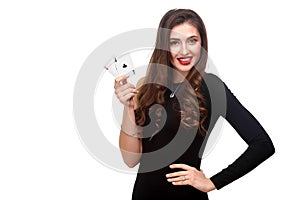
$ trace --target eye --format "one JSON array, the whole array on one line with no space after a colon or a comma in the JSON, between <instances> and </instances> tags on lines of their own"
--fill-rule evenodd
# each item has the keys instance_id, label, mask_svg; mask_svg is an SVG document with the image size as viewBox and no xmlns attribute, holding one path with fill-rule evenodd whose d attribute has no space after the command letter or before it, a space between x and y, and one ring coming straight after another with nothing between
<instances>
[{"instance_id":1,"label":"eye","mask_svg":"<svg viewBox=\"0 0 300 200\"><path fill-rule=\"evenodd\" d=\"M176 46L180 44L180 42L176 40L171 40L170 43L171 46Z\"/></svg>"},{"instance_id":2,"label":"eye","mask_svg":"<svg viewBox=\"0 0 300 200\"><path fill-rule=\"evenodd\" d=\"M188 44L193 44L197 43L198 40L195 38L191 38L188 40Z\"/></svg>"}]
</instances>

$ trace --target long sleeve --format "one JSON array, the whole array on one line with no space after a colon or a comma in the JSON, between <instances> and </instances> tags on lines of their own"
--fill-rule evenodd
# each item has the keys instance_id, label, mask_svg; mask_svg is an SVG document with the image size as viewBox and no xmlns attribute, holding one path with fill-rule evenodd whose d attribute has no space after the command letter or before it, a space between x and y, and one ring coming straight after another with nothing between
<instances>
[{"instance_id":1,"label":"long sleeve","mask_svg":"<svg viewBox=\"0 0 300 200\"><path fill-rule=\"evenodd\" d=\"M252 170L272 155L276 151L270 138L264 129L261 125L255 118L238 100L228 88L224 82L226 98L226 105L227 105L225 118L236 131L240 136L248 145L248 147L243 154L239 157L231 164L226 168L221 171L210 178L212 181L218 190L230 183L236 180Z\"/></svg>"}]
</instances>

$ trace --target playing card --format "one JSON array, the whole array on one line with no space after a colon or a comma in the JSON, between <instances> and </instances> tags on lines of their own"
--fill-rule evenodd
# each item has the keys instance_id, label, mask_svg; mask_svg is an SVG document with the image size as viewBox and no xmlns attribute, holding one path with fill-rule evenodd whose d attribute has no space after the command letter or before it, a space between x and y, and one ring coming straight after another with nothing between
<instances>
[{"instance_id":1,"label":"playing card","mask_svg":"<svg viewBox=\"0 0 300 200\"><path fill-rule=\"evenodd\" d=\"M115 77L127 74L128 75L136 74L135 73L135 71L131 56L129 55L131 54L125 54L118 57L113 58L111 61L109 61L108 65L105 66L106 71L107 70Z\"/></svg>"}]
</instances>

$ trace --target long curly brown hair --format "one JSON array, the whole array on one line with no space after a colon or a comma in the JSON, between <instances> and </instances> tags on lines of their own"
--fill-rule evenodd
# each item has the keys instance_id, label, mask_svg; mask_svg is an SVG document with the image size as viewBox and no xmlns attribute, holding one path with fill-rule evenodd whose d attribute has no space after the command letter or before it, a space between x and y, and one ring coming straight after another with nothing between
<instances>
[{"instance_id":1,"label":"long curly brown hair","mask_svg":"<svg viewBox=\"0 0 300 200\"><path fill-rule=\"evenodd\" d=\"M136 98L138 107L136 110L136 121L137 125L144 125L146 121L146 117L150 107L155 104L165 105L165 101L164 96L167 90L167 85L171 83L172 76L170 76L171 72L174 67L171 62L171 56L169 48L169 41L171 28L184 23L188 23L196 27L201 37L201 54L199 59L185 78L190 87L181 87L177 94L183 94L184 103L185 107L180 109L181 121L186 127L193 127L198 126L200 132L203 137L206 133L206 130L204 126L204 122L208 115L208 111L204 106L206 101L200 90L203 78L202 79L207 60L207 53L208 49L206 29L202 20L198 14L192 10L188 9L174 9L167 12L163 17L160 22L156 38L155 48L150 60L147 73L144 79L144 84L139 88L139 92ZM159 124L161 113L159 110L155 110L157 117L157 128L159 128ZM190 98L194 96L195 98Z\"/></svg>"}]
</instances>

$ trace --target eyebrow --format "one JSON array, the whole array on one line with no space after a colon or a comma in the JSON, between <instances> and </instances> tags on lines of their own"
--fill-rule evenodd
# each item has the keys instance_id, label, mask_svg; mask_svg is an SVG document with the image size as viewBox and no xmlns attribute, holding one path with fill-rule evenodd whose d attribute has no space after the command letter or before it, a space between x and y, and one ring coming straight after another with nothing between
<instances>
[{"instance_id":1,"label":"eyebrow","mask_svg":"<svg viewBox=\"0 0 300 200\"><path fill-rule=\"evenodd\" d=\"M197 35L193 35L187 38L188 39L196 37L198 38L198 36ZM170 40L181 40L178 38L170 38Z\"/></svg>"}]
</instances>

